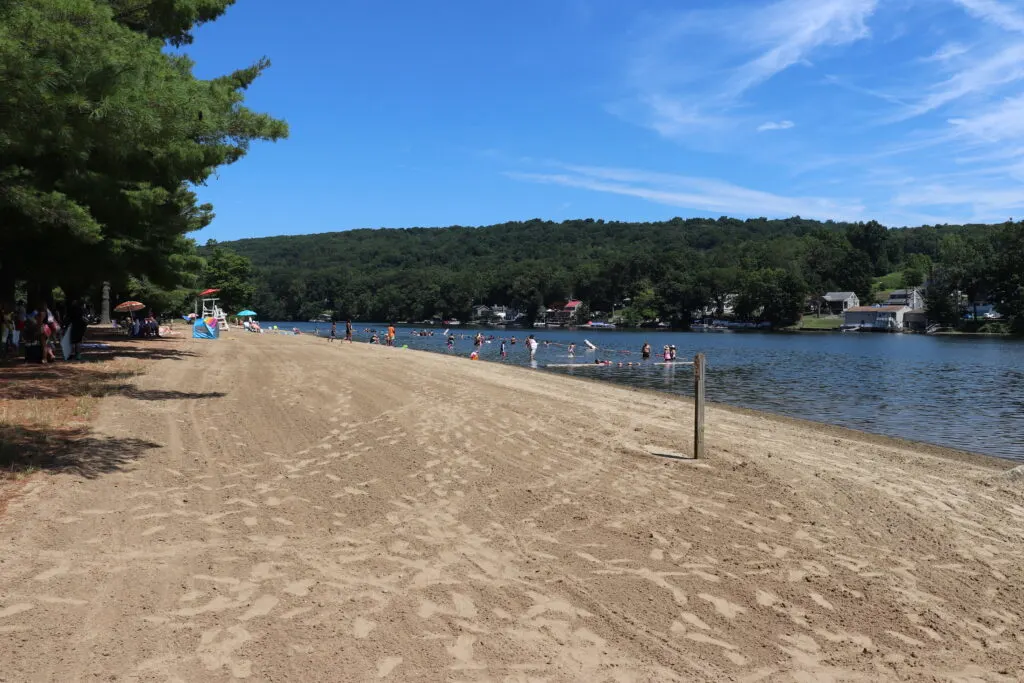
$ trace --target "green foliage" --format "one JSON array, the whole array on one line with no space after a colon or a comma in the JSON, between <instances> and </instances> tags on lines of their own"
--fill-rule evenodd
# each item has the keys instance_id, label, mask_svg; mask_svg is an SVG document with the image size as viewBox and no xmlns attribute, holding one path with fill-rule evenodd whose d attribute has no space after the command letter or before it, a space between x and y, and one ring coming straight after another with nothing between
<instances>
[{"instance_id":1,"label":"green foliage","mask_svg":"<svg viewBox=\"0 0 1024 683\"><path fill-rule=\"evenodd\" d=\"M1010 318L1014 331L1020 332L1024 331L1024 222L1004 225L997 237L991 260L992 269L991 278L992 298L999 302L999 311Z\"/></svg>"},{"instance_id":2,"label":"green foliage","mask_svg":"<svg viewBox=\"0 0 1024 683\"><path fill-rule=\"evenodd\" d=\"M249 259L230 250L218 246L215 241L210 240L207 245L205 266L201 278L202 287L219 289L218 295L221 307L230 314L251 306L254 297L255 287L252 283L252 265ZM322 309L313 314L318 315ZM257 308L257 312L263 313Z\"/></svg>"},{"instance_id":3,"label":"green foliage","mask_svg":"<svg viewBox=\"0 0 1024 683\"><path fill-rule=\"evenodd\" d=\"M130 278L128 285L128 292L131 298L142 302L159 317L175 317L192 311L195 297L195 291L181 287L166 289L158 286L147 279Z\"/></svg>"},{"instance_id":4,"label":"green foliage","mask_svg":"<svg viewBox=\"0 0 1024 683\"><path fill-rule=\"evenodd\" d=\"M928 255L922 254L911 254L906 257L902 273L900 273L901 279L900 285L904 288L912 288L921 287L927 280L932 270L932 260Z\"/></svg>"},{"instance_id":5,"label":"green foliage","mask_svg":"<svg viewBox=\"0 0 1024 683\"><path fill-rule=\"evenodd\" d=\"M244 91L269 64L266 60L211 81L194 78L189 57L164 50L166 44L188 44L193 28L222 14L229 0L24 0L0 3L0 80L3 84L0 131L0 254L18 254L0 262L0 280L32 280L39 292L58 284L72 296L106 280L126 284L130 276L170 287L195 272L194 244L184 236L212 221L212 206L198 205L190 186L205 182L219 166L239 160L254 140L276 140L287 134L286 124L243 107Z\"/></svg>"},{"instance_id":6,"label":"green foliage","mask_svg":"<svg viewBox=\"0 0 1024 683\"><path fill-rule=\"evenodd\" d=\"M627 325L658 319L686 326L694 316L721 315L733 295L738 318L784 326L799 321L807 296L832 291L855 291L865 304L873 301L877 273L886 290L900 288L907 273L935 273L947 296L932 297L953 321L959 316L955 290L977 297L1019 295L1019 289L996 290L995 281L1014 282L1013 258L1023 258L1019 227L1000 229L990 226L929 226L880 232L878 224L824 223L797 218L781 220L721 218L632 223L577 220L558 223L536 220L475 228L368 230L243 240L224 245L252 259L255 275L254 307L266 319L308 319L310 311L333 310L337 317L370 320L424 320L436 316L468 320L472 304L485 303L517 307L531 323L539 309L575 298L583 299L592 311L612 312Z\"/></svg>"}]
</instances>

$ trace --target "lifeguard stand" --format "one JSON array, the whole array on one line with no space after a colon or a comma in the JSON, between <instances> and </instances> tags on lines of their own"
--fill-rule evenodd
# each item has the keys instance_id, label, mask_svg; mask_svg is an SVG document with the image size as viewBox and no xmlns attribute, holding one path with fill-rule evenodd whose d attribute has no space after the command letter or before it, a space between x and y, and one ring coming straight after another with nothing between
<instances>
[{"instance_id":1,"label":"lifeguard stand","mask_svg":"<svg viewBox=\"0 0 1024 683\"><path fill-rule=\"evenodd\" d=\"M224 311L220 307L218 303L219 299L211 295L218 293L220 289L207 289L200 293L202 305L202 318L212 317L217 319L219 328L225 330L229 328Z\"/></svg>"}]
</instances>

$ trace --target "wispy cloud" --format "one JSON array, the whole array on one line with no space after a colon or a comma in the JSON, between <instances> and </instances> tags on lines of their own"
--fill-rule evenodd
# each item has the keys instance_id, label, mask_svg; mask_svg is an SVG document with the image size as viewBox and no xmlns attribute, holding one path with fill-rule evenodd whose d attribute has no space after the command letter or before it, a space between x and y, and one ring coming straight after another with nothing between
<instances>
[{"instance_id":1,"label":"wispy cloud","mask_svg":"<svg viewBox=\"0 0 1024 683\"><path fill-rule=\"evenodd\" d=\"M1007 30L1020 32L1024 33L1024 16L1014 8L997 0L953 0L970 14Z\"/></svg>"},{"instance_id":2,"label":"wispy cloud","mask_svg":"<svg viewBox=\"0 0 1024 683\"><path fill-rule=\"evenodd\" d=\"M987 142L1000 142L1008 140L1024 140L1024 94L1006 100L992 108L970 117L954 118L948 120L958 132Z\"/></svg>"},{"instance_id":3,"label":"wispy cloud","mask_svg":"<svg viewBox=\"0 0 1024 683\"><path fill-rule=\"evenodd\" d=\"M929 56L920 58L920 61L925 63L934 62L947 62L969 52L969 48L958 42L951 42L942 46Z\"/></svg>"},{"instance_id":4,"label":"wispy cloud","mask_svg":"<svg viewBox=\"0 0 1024 683\"><path fill-rule=\"evenodd\" d=\"M984 94L1002 86L1024 79L1024 42L1009 45L990 56L974 62L950 77L930 87L929 92L921 97L907 109L893 117L894 121L906 120L930 112L969 95Z\"/></svg>"},{"instance_id":5,"label":"wispy cloud","mask_svg":"<svg viewBox=\"0 0 1024 683\"><path fill-rule=\"evenodd\" d=\"M782 120L777 122L771 121L763 123L756 128L758 132L792 129L795 124L789 120Z\"/></svg>"},{"instance_id":6,"label":"wispy cloud","mask_svg":"<svg viewBox=\"0 0 1024 683\"><path fill-rule=\"evenodd\" d=\"M807 59L818 48L825 46L840 46L861 40L869 35L866 19L875 11L877 0L782 0L754 13L740 30L740 39L768 45L760 54L740 66L729 80L726 95L737 96L788 68Z\"/></svg>"},{"instance_id":7,"label":"wispy cloud","mask_svg":"<svg viewBox=\"0 0 1024 683\"><path fill-rule=\"evenodd\" d=\"M508 172L506 176L519 180L635 197L660 204L697 211L737 215L787 217L796 215L826 219L855 219L863 216L864 208L859 202L819 197L785 196L748 188L716 179L653 172L627 168L584 166L559 164L558 173Z\"/></svg>"},{"instance_id":8,"label":"wispy cloud","mask_svg":"<svg viewBox=\"0 0 1024 683\"><path fill-rule=\"evenodd\" d=\"M643 44L630 69L629 76L643 123L666 137L678 138L712 128L725 128L739 123L736 111L741 106L744 94L797 64L806 64L818 49L845 45L867 38L870 34L866 21L878 4L878 0L780 0L752 11L748 6L730 7L708 12L681 12L665 18ZM701 39L713 40L717 50L703 51L693 45ZM708 62L707 52L712 52L717 56Z\"/></svg>"}]
</instances>

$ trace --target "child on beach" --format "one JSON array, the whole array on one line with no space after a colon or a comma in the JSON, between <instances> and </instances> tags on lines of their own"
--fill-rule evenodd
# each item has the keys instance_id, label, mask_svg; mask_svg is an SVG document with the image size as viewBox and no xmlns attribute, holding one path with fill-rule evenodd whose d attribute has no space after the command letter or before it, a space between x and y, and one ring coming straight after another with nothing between
<instances>
[{"instance_id":1,"label":"child on beach","mask_svg":"<svg viewBox=\"0 0 1024 683\"><path fill-rule=\"evenodd\" d=\"M332 342L335 340L337 333L336 322L332 322L332 323L329 335L329 341Z\"/></svg>"},{"instance_id":2,"label":"child on beach","mask_svg":"<svg viewBox=\"0 0 1024 683\"><path fill-rule=\"evenodd\" d=\"M503 338L500 343L500 355L502 359L507 359L507 354L506 343Z\"/></svg>"},{"instance_id":3,"label":"child on beach","mask_svg":"<svg viewBox=\"0 0 1024 683\"><path fill-rule=\"evenodd\" d=\"M353 330L351 320L346 320L346 329L345 338L349 343L353 343Z\"/></svg>"},{"instance_id":4,"label":"child on beach","mask_svg":"<svg viewBox=\"0 0 1024 683\"><path fill-rule=\"evenodd\" d=\"M568 353L569 357L575 357L575 354L576 346L574 342L569 344L568 349Z\"/></svg>"},{"instance_id":5,"label":"child on beach","mask_svg":"<svg viewBox=\"0 0 1024 683\"><path fill-rule=\"evenodd\" d=\"M669 345L665 345L663 349L663 357L665 362L671 362L671 353Z\"/></svg>"}]
</instances>

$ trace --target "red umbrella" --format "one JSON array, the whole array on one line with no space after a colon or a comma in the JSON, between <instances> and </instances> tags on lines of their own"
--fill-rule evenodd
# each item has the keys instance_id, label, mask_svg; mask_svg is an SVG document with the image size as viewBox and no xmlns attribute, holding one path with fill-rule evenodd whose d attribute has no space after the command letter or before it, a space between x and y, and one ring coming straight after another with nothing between
<instances>
[{"instance_id":1,"label":"red umbrella","mask_svg":"<svg viewBox=\"0 0 1024 683\"><path fill-rule=\"evenodd\" d=\"M210 288L212 289L207 289L201 292L200 291L200 296L203 296L214 293L219 292L220 290L216 288Z\"/></svg>"}]
</instances>

